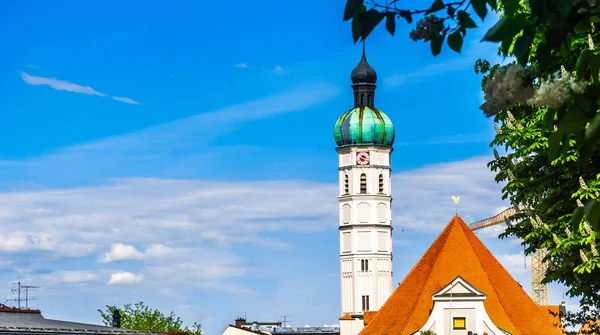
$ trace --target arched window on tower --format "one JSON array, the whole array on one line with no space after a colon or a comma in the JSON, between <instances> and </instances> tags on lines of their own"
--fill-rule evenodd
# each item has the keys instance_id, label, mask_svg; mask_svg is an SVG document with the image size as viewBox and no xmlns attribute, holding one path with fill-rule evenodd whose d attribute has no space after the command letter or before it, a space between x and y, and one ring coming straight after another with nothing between
<instances>
[{"instance_id":1,"label":"arched window on tower","mask_svg":"<svg viewBox=\"0 0 600 335\"><path fill-rule=\"evenodd\" d=\"M368 101L368 106L373 107L373 95L371 94L369 94Z\"/></svg>"},{"instance_id":2,"label":"arched window on tower","mask_svg":"<svg viewBox=\"0 0 600 335\"><path fill-rule=\"evenodd\" d=\"M366 194L367 192L367 179L366 174L362 173L360 177L360 193L362 194Z\"/></svg>"},{"instance_id":3,"label":"arched window on tower","mask_svg":"<svg viewBox=\"0 0 600 335\"><path fill-rule=\"evenodd\" d=\"M345 173L344 178L344 194L349 194L349 177L347 173Z\"/></svg>"},{"instance_id":4,"label":"arched window on tower","mask_svg":"<svg viewBox=\"0 0 600 335\"><path fill-rule=\"evenodd\" d=\"M379 174L379 192L380 194L384 193L384 181L383 174Z\"/></svg>"},{"instance_id":5,"label":"arched window on tower","mask_svg":"<svg viewBox=\"0 0 600 335\"><path fill-rule=\"evenodd\" d=\"M366 96L363 94L361 94L361 106L365 106L366 104Z\"/></svg>"},{"instance_id":6,"label":"arched window on tower","mask_svg":"<svg viewBox=\"0 0 600 335\"><path fill-rule=\"evenodd\" d=\"M369 262L370 261L362 259L364 260L359 261L361 262L361 272L368 272L369 270Z\"/></svg>"}]
</instances>

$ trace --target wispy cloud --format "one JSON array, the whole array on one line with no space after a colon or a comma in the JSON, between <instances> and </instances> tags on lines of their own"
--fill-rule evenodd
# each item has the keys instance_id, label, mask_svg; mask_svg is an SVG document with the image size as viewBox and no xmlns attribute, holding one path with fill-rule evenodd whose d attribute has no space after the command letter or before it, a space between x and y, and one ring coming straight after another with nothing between
<instances>
[{"instance_id":1,"label":"wispy cloud","mask_svg":"<svg viewBox=\"0 0 600 335\"><path fill-rule=\"evenodd\" d=\"M40 69L40 67L36 65L32 64L26 64L25 67L33 69Z\"/></svg>"},{"instance_id":2,"label":"wispy cloud","mask_svg":"<svg viewBox=\"0 0 600 335\"><path fill-rule=\"evenodd\" d=\"M30 85L45 85L50 87L56 90L63 91L73 92L91 95L102 96L107 96L103 93L99 92L95 90L89 86L84 86L72 83L68 81L56 79L57 78L50 78L34 76L28 74L22 71L21 76L23 81Z\"/></svg>"},{"instance_id":3,"label":"wispy cloud","mask_svg":"<svg viewBox=\"0 0 600 335\"><path fill-rule=\"evenodd\" d=\"M233 67L238 68L242 68L246 69L253 68L258 69L265 72L271 72L277 74L284 74L285 72L283 67L279 65L277 65L271 69L266 68L262 67L249 66L247 63L239 63L234 65L233 66Z\"/></svg>"},{"instance_id":4,"label":"wispy cloud","mask_svg":"<svg viewBox=\"0 0 600 335\"><path fill-rule=\"evenodd\" d=\"M30 85L37 86L48 86L56 90L63 91L78 93L103 97L107 96L106 94L98 91L89 86L85 86L77 84L64 80L60 80L56 78L41 77L37 76L31 75L25 72L21 72L21 76L24 82ZM127 97L123 97L113 96L112 99L118 101L130 104L138 104L138 102L132 99Z\"/></svg>"},{"instance_id":5,"label":"wispy cloud","mask_svg":"<svg viewBox=\"0 0 600 335\"><path fill-rule=\"evenodd\" d=\"M113 96L112 99L118 101L130 104L134 104L137 105L140 104L136 101L128 97L123 97Z\"/></svg>"}]
</instances>

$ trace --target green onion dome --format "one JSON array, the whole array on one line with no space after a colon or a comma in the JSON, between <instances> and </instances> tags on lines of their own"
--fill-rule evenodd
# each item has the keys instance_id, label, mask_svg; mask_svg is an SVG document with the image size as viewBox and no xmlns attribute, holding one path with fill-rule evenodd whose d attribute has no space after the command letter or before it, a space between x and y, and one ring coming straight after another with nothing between
<instances>
[{"instance_id":1,"label":"green onion dome","mask_svg":"<svg viewBox=\"0 0 600 335\"><path fill-rule=\"evenodd\" d=\"M360 106L352 109L341 115L336 122L334 128L334 137L338 146L365 145L392 146L395 138L395 130L391 120L386 114L376 108L369 106Z\"/></svg>"}]
</instances>

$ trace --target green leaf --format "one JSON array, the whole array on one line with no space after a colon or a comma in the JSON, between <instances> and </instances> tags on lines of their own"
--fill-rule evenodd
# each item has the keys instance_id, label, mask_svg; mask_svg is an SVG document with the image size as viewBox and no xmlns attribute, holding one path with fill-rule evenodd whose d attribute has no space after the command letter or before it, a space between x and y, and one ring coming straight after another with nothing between
<instances>
[{"instance_id":1,"label":"green leaf","mask_svg":"<svg viewBox=\"0 0 600 335\"><path fill-rule=\"evenodd\" d=\"M573 213L571 219L571 226L575 232L576 231L579 229L579 226L584 214L584 208L582 207L577 207Z\"/></svg>"},{"instance_id":2,"label":"green leaf","mask_svg":"<svg viewBox=\"0 0 600 335\"><path fill-rule=\"evenodd\" d=\"M433 56L436 56L440 54L444 39L445 39L445 33L443 34L435 37L431 39L430 45Z\"/></svg>"},{"instance_id":3,"label":"green leaf","mask_svg":"<svg viewBox=\"0 0 600 335\"><path fill-rule=\"evenodd\" d=\"M399 13L400 16L404 18L407 22L409 24L413 23L412 22L412 14L407 10L400 10Z\"/></svg>"},{"instance_id":4,"label":"green leaf","mask_svg":"<svg viewBox=\"0 0 600 335\"><path fill-rule=\"evenodd\" d=\"M453 6L448 6L447 8L447 12L448 16L452 17L453 18L456 12L456 8L452 7Z\"/></svg>"},{"instance_id":5,"label":"green leaf","mask_svg":"<svg viewBox=\"0 0 600 335\"><path fill-rule=\"evenodd\" d=\"M558 158L560 152L561 146L561 142L563 138L564 134L560 131L556 131L550 136L548 146L548 158L550 162Z\"/></svg>"},{"instance_id":6,"label":"green leaf","mask_svg":"<svg viewBox=\"0 0 600 335\"><path fill-rule=\"evenodd\" d=\"M520 36L515 42L513 52L517 59L520 64L526 64L529 57L531 47L531 43L533 42L534 37L534 33L527 33Z\"/></svg>"},{"instance_id":7,"label":"green leaf","mask_svg":"<svg viewBox=\"0 0 600 335\"><path fill-rule=\"evenodd\" d=\"M356 17L352 19L351 27L352 25L352 34L354 43L355 43L360 39L361 33L361 29L358 17Z\"/></svg>"},{"instance_id":8,"label":"green leaf","mask_svg":"<svg viewBox=\"0 0 600 335\"><path fill-rule=\"evenodd\" d=\"M585 207L585 214L587 219L592 225L596 226L598 221L600 221L600 201L595 199L588 201L588 202Z\"/></svg>"},{"instance_id":9,"label":"green leaf","mask_svg":"<svg viewBox=\"0 0 600 335\"><path fill-rule=\"evenodd\" d=\"M471 18L469 14L463 11L459 11L457 15L458 16L459 24L464 28L468 28L466 29L472 28L476 28L477 26L475 22Z\"/></svg>"},{"instance_id":10,"label":"green leaf","mask_svg":"<svg viewBox=\"0 0 600 335\"><path fill-rule=\"evenodd\" d=\"M578 79L583 79L586 74L588 66L589 66L591 55L592 55L592 51L588 49L584 49L580 54L577 60L575 67L576 74Z\"/></svg>"},{"instance_id":11,"label":"green leaf","mask_svg":"<svg viewBox=\"0 0 600 335\"><path fill-rule=\"evenodd\" d=\"M546 43L540 43L537 48L536 50L536 54L539 64L539 68L544 69L548 67L552 60L551 55L552 50L551 49Z\"/></svg>"},{"instance_id":12,"label":"green leaf","mask_svg":"<svg viewBox=\"0 0 600 335\"><path fill-rule=\"evenodd\" d=\"M487 4L486 0L471 0L471 4L474 10L481 19L483 21L487 13Z\"/></svg>"},{"instance_id":13,"label":"green leaf","mask_svg":"<svg viewBox=\"0 0 600 335\"><path fill-rule=\"evenodd\" d=\"M504 10L504 14L510 16L511 16L517 12L521 7L521 1L519 0L506 0L501 2ZM534 1L536 0L531 0Z\"/></svg>"},{"instance_id":14,"label":"green leaf","mask_svg":"<svg viewBox=\"0 0 600 335\"><path fill-rule=\"evenodd\" d=\"M358 15L360 26L360 33L362 40L366 40L368 36L373 30L384 18L384 14L374 9L371 9L366 12L362 13Z\"/></svg>"},{"instance_id":15,"label":"green leaf","mask_svg":"<svg viewBox=\"0 0 600 335\"><path fill-rule=\"evenodd\" d=\"M451 49L459 53L461 52L461 48L463 43L463 38L459 31L456 31L451 34L448 37L447 43Z\"/></svg>"},{"instance_id":16,"label":"green leaf","mask_svg":"<svg viewBox=\"0 0 600 335\"><path fill-rule=\"evenodd\" d=\"M394 36L396 25L396 21L395 14L393 13L387 13L386 16L386 28L389 33L393 36Z\"/></svg>"},{"instance_id":17,"label":"green leaf","mask_svg":"<svg viewBox=\"0 0 600 335\"><path fill-rule=\"evenodd\" d=\"M514 16L506 16L502 18L491 28L487 32L483 39L484 41L499 42L507 39L511 39L518 33L523 29L526 22L526 16L522 14L519 14Z\"/></svg>"},{"instance_id":18,"label":"green leaf","mask_svg":"<svg viewBox=\"0 0 600 335\"><path fill-rule=\"evenodd\" d=\"M442 9L446 7L445 6L442 0L435 0L431 7L425 12L425 16L426 15L433 13Z\"/></svg>"},{"instance_id":19,"label":"green leaf","mask_svg":"<svg viewBox=\"0 0 600 335\"><path fill-rule=\"evenodd\" d=\"M343 17L343 21L345 21L349 20L353 18L359 13L361 12L361 8L364 4L364 0L347 0L345 8Z\"/></svg>"}]
</instances>

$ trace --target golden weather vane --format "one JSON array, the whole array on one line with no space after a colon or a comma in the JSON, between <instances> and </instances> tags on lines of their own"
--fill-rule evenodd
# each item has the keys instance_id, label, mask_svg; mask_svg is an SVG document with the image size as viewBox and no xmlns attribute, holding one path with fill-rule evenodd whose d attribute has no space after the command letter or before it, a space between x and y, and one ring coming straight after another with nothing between
<instances>
[{"instance_id":1,"label":"golden weather vane","mask_svg":"<svg viewBox=\"0 0 600 335\"><path fill-rule=\"evenodd\" d=\"M452 198L455 204L456 214L458 214L458 205L460 200L460 196L452 196Z\"/></svg>"}]
</instances>

